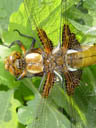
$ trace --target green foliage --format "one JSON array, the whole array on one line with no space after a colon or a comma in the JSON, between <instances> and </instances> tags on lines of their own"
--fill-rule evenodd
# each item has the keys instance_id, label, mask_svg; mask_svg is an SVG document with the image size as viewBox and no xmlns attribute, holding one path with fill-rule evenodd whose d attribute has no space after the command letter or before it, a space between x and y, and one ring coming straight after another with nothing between
<instances>
[{"instance_id":1,"label":"green foliage","mask_svg":"<svg viewBox=\"0 0 96 128\"><path fill-rule=\"evenodd\" d=\"M16 112L16 108L21 104L15 99L14 99L13 95L13 91L11 90L7 91L0 91L0 128L4 127L5 128L9 128L14 126L14 128L17 128L18 124L18 120Z\"/></svg>"},{"instance_id":2,"label":"green foliage","mask_svg":"<svg viewBox=\"0 0 96 128\"><path fill-rule=\"evenodd\" d=\"M3 31L8 29L9 19L10 16L12 12L16 11L17 10L19 5L21 4L19 3L23 1L22 0L16 1L10 0L8 1L4 0L0 0L0 37L3 35L1 35Z\"/></svg>"},{"instance_id":3,"label":"green foliage","mask_svg":"<svg viewBox=\"0 0 96 128\"><path fill-rule=\"evenodd\" d=\"M37 89L41 79L36 77L35 78L17 81L15 79L9 72L5 71L4 66L4 60L6 56L10 55L11 52L15 50L20 50L17 45L9 49L5 47L0 45L0 128L4 127L5 128L17 127L20 128L35 128L54 128L52 127L61 128L71 128L71 123L73 127L80 128L96 128L96 90L96 66L91 66L83 69L83 73L80 85L76 90L73 98L69 98L61 87L60 83L56 83L53 88L51 93L47 100L42 99ZM36 47L41 43L38 37L35 24L39 26L37 27L43 28L46 32L48 36L52 41L55 47L60 39L60 26L62 27L66 19L70 26L72 32L76 33L77 37L81 44L87 43L91 43L91 44L95 43L96 37L95 39L96 33L96 4L95 0L68 0L62 3L62 20L61 17L61 0L30 0L29 7L30 12L27 16L23 2L17 12L13 13L10 18L10 22L8 28L8 32L4 32L2 36L4 43L9 44L15 40L21 40L27 49L30 47L32 40L22 37L16 32L12 30L17 29L21 32L27 35L33 36L37 40ZM11 4L6 2L7 7L2 6L5 9L0 8L4 12L0 13L0 17L4 17L0 22L0 27L2 31L6 29L8 22L9 15L15 10L17 9L17 3L11 1ZM32 16L30 24L28 19L28 15ZM72 116L77 122L73 121L73 125L71 119ZM66 110L62 114L62 109ZM72 105L72 109L68 108ZM60 108L61 112L57 110ZM16 113L16 109L19 111ZM17 113L19 114L17 119ZM8 9L9 11L5 11ZM34 84L33 86L32 81ZM33 23L36 22L36 24ZM11 90L8 89L11 88ZM4 27L5 24L5 29Z\"/></svg>"}]
</instances>

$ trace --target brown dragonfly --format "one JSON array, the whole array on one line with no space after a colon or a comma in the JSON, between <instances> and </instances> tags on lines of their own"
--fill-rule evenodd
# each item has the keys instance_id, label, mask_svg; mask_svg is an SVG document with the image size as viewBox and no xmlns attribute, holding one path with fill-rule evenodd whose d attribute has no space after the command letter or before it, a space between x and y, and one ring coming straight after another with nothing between
<instances>
[{"instance_id":1,"label":"brown dragonfly","mask_svg":"<svg viewBox=\"0 0 96 128\"><path fill-rule=\"evenodd\" d=\"M23 52L22 54L19 52L13 52L9 57L5 59L5 67L9 72L17 77L17 80L23 79L24 77L41 76L46 78L43 88L42 93L42 99L47 99L50 93L57 78L59 78L60 83L63 85L63 79L62 75L64 75L65 79L65 84L67 93L70 97L74 94L75 88L79 85L82 73L82 68L96 63L96 45L85 46L81 46L77 39L76 40L76 36L72 31L71 33L70 27L68 23L64 23L62 27L62 40L63 41L59 42L58 46L54 48L52 42L47 35L47 34L43 28L38 27L37 23L35 19L31 14L30 12L32 11L31 8L33 2L30 0L24 0L25 9L28 15L30 21L30 19L32 19L34 24L35 25L38 36L44 48L43 50L40 46L40 48L34 48L36 40L35 38L31 37L33 41L29 50L27 52L23 44L18 40L14 42L13 42L7 47L11 48L12 45L18 44ZM34 127L38 127L36 125L37 122L36 119L40 118L38 115L35 119ZM30 37L25 35L24 35L17 30L16 30L19 34L24 36L26 37ZM42 114L43 112L44 106L43 108L42 106ZM40 86L41 84L42 86L42 80L41 82ZM43 100L40 102L43 103ZM45 105L45 100L44 103Z\"/></svg>"}]
</instances>

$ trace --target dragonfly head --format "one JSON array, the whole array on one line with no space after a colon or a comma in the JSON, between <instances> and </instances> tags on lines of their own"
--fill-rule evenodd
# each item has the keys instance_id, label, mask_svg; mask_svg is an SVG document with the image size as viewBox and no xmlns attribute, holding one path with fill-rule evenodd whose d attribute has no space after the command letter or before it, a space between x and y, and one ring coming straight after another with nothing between
<instances>
[{"instance_id":1,"label":"dragonfly head","mask_svg":"<svg viewBox=\"0 0 96 128\"><path fill-rule=\"evenodd\" d=\"M22 73L24 66L24 61L23 57L22 57L20 52L13 52L12 54L5 59L5 69L9 71L9 72L17 77L18 76Z\"/></svg>"}]
</instances>

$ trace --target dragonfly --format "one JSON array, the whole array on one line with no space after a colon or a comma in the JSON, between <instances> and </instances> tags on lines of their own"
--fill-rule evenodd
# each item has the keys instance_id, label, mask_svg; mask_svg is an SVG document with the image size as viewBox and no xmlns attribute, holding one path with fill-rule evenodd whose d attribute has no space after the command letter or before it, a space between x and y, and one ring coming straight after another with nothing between
<instances>
[{"instance_id":1,"label":"dragonfly","mask_svg":"<svg viewBox=\"0 0 96 128\"><path fill-rule=\"evenodd\" d=\"M43 86L42 97L40 103L39 110L42 113L38 112L36 113L38 113L32 126L37 127L39 127L37 123L40 123L36 120L40 120L41 116L44 112L44 105L46 105L47 100L50 94L54 84L55 83L57 78L58 78L63 88L64 86L64 81L63 76L64 74L66 90L69 97L70 97L74 94L75 88L79 85L82 73L82 69L81 68L91 65L95 64L96 60L96 45L86 46L86 50L84 46L82 47L79 42L76 38L76 35L72 32L68 23L63 23L63 26L59 26L63 28L60 32L60 40L57 47L55 49L52 42L47 35L46 31L42 28L38 27L36 20L35 21L36 17L35 14L34 16L32 10L34 6L32 6L33 2L30 0L24 0L25 9L28 15L29 19L34 25L39 38L44 48L45 49L39 48L34 48L35 43L36 39L32 37L33 41L29 50L27 52L23 44L19 41L12 42L9 47L9 48L15 44L18 44L22 50L23 51L23 55L22 56L19 52L15 52L5 60L5 69L9 70L9 72L17 77L17 80L23 79L24 77L41 76L43 77L40 86L41 86L44 80L44 78L46 79ZM46 123L46 121L44 127L48 127ZM57 123L58 127L62 126L61 125ZM64 6L65 5L61 4L61 9L63 5ZM66 2L64 1L60 1L64 3ZM23 34L18 33L21 35Z\"/></svg>"}]
</instances>

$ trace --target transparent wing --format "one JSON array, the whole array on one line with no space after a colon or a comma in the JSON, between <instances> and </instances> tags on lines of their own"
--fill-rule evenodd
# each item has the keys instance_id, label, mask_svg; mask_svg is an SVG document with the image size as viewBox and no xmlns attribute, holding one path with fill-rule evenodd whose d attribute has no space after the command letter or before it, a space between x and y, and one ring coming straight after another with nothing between
<instances>
[{"instance_id":1,"label":"transparent wing","mask_svg":"<svg viewBox=\"0 0 96 128\"><path fill-rule=\"evenodd\" d=\"M62 48L67 51L71 49L72 50L77 50L75 51L81 50L81 47L79 42L76 38L75 33L72 33L70 29L69 23L67 21L67 17L61 19L66 20L66 22L63 26L62 35ZM79 84L82 73L82 70L80 69L76 71L71 72L73 71L67 71L64 73L65 77L65 81L67 92L69 95L73 94L74 92L74 90L77 86ZM66 10L67 3L65 2L69 2L68 1L64 1L63 0L64 4L62 2L62 6L64 6L65 3L65 7L64 9L63 7L61 8ZM72 59L71 57L70 59Z\"/></svg>"},{"instance_id":2,"label":"transparent wing","mask_svg":"<svg viewBox=\"0 0 96 128\"><path fill-rule=\"evenodd\" d=\"M48 73L45 83L44 90L42 94L42 96L41 96L37 94L36 95L35 99L31 102L28 104L26 112L29 108L32 109L31 112L32 110L31 114L32 112L32 117L30 116L32 119L33 116L33 118L32 120L31 118L31 122L29 118L29 122L31 123L28 123L28 128L32 127L37 128L50 128L48 127L52 128L54 127L59 128L63 128L67 126L69 128L70 128L70 122L66 117L66 115L63 115L59 110L59 106L55 103L53 99L55 94L57 94L57 92L62 93L58 90L59 89L55 87L55 86L54 84L54 89L52 88L53 84L54 77L53 77L54 75L50 73ZM58 101L60 101L59 97L57 97L56 102L58 98ZM49 95L47 94L48 92L49 94Z\"/></svg>"},{"instance_id":3,"label":"transparent wing","mask_svg":"<svg viewBox=\"0 0 96 128\"><path fill-rule=\"evenodd\" d=\"M63 88L62 90L62 86L60 82L55 82L55 84L53 87L49 97L48 98L46 102L46 99L41 99L43 98L39 95L35 93L36 95L35 99L32 100L27 103L27 106L25 106L19 110L19 121L26 125L27 125L28 128L30 128L34 125L33 124L38 128L50 128L48 127L53 128L52 126L56 127L57 128L91 128L91 127L95 128L96 124L96 92L94 91L95 85L96 80L95 79L96 74L94 69L96 69L96 67L94 68L85 68L83 71L82 79L80 80L80 84L75 90L73 97L69 98L69 97L64 90ZM28 80L27 82L23 82L28 86L29 86ZM45 109L42 108L44 107Z\"/></svg>"},{"instance_id":4,"label":"transparent wing","mask_svg":"<svg viewBox=\"0 0 96 128\"><path fill-rule=\"evenodd\" d=\"M70 123L70 128L88 128L86 127L91 128L89 127L88 127L90 123L96 125L94 124L94 120L91 115L91 117L89 115L93 113L94 117L95 116L94 114L95 110L94 112L94 107L92 106L95 106L94 101L92 101L92 97L94 99L96 98L94 94L92 91L91 93L90 90L90 84L88 82L90 81L83 81L82 79L78 82L80 82L79 86L75 89L74 95L69 96L66 92L66 91L62 94L61 92L63 91L62 88L63 84L62 86L60 82L54 87L56 87L53 92L54 96L53 98L60 108L64 110L60 111L64 114L69 121ZM55 94L55 89L58 88L58 92L56 93ZM57 98L58 96L61 101L56 100L56 96ZM87 75L85 74L86 77L88 77L88 73ZM66 82L64 84L66 87ZM61 91L59 94L59 90L61 90ZM93 93L93 95L91 95L92 93ZM88 84L87 86L85 85ZM88 118L90 117L90 119Z\"/></svg>"},{"instance_id":5,"label":"transparent wing","mask_svg":"<svg viewBox=\"0 0 96 128\"><path fill-rule=\"evenodd\" d=\"M58 42L59 38L59 33L60 29L57 28L60 28L60 15L61 1L57 0L59 1L51 0L34 0L36 1L30 0L24 0L24 5L26 9L28 17L29 17L30 22L32 26L32 29L36 29L37 26L39 29L43 29L45 32L46 30L46 32L48 36L52 41L55 45Z\"/></svg>"},{"instance_id":6,"label":"transparent wing","mask_svg":"<svg viewBox=\"0 0 96 128\"><path fill-rule=\"evenodd\" d=\"M85 128L89 127L90 128L90 122L95 127L94 120L91 115L91 118L90 115L92 112L95 117L94 112L94 107L92 107L96 104L93 103L95 102L91 100L91 98L95 99L94 91L92 92L88 91L90 90L90 84L91 86L93 88L92 86L95 84L91 85L88 79L84 78L86 77L88 76L88 73L90 74L89 76L91 76L92 74L89 73L90 71L85 73L86 75L84 77L84 73L82 75L82 69L76 71L72 71L74 72L69 71L65 73L64 72L65 81L65 85L68 95L69 93L67 101L65 98L65 100L67 107L65 109L68 115L70 122L71 125L69 126L72 128ZM89 47L87 45L85 48L82 46L81 46L76 37L78 35L76 35L72 32L71 32L70 28L72 27L69 22L70 21L67 17L68 15L64 14L66 15L63 20L65 19L65 23L62 28L63 28L62 39L62 47L64 47L66 51L67 50L71 49L75 50L80 51L88 50ZM94 48L96 47L94 45L92 48L93 50L90 49L90 53L89 50L88 52L83 54L83 56L87 56L85 58L91 55L88 55L93 51L95 52ZM68 3L67 3L64 5L67 11L68 6L67 8ZM88 60L86 64L84 65L88 66L88 64L89 60ZM90 93L92 94L93 92L93 95L90 95ZM75 7L72 4L73 8ZM82 80L81 78L81 74L82 76ZM95 58L94 56L93 61ZM87 58L89 59L91 57ZM91 78L90 81L92 81ZM75 59L74 62L76 61ZM66 2L68 2L67 0ZM73 96L72 94L73 92ZM89 116L90 118L89 120ZM73 29L74 31L74 28ZM94 54L95 56L95 53ZM76 87L77 86L79 87Z\"/></svg>"},{"instance_id":7,"label":"transparent wing","mask_svg":"<svg viewBox=\"0 0 96 128\"><path fill-rule=\"evenodd\" d=\"M76 38L75 34L71 32L68 24L64 24L63 28L62 37L62 47L63 47L69 50L69 49L78 50L80 51L81 49L80 43L79 42Z\"/></svg>"},{"instance_id":8,"label":"transparent wing","mask_svg":"<svg viewBox=\"0 0 96 128\"><path fill-rule=\"evenodd\" d=\"M41 5L40 1L37 1L33 2L29 0L24 0L25 9L28 15L29 20L32 25L32 28L36 27L35 28L36 30L39 38L41 42L44 47L44 51L48 53L52 51L53 47L52 41L50 40L46 33L46 31L45 31L43 26L44 26L43 24L41 28L41 24L40 26L41 22L42 21L42 23L44 19L43 19L42 20L42 15L43 15L43 18L44 18L44 15L45 14L41 14L43 13L41 12L45 10L42 8L43 4L43 2ZM33 5L34 3L34 7ZM39 20L39 24L38 22Z\"/></svg>"},{"instance_id":9,"label":"transparent wing","mask_svg":"<svg viewBox=\"0 0 96 128\"><path fill-rule=\"evenodd\" d=\"M65 101L68 106L68 112L70 115L71 127L76 127L84 123L81 117L81 113L79 113L77 104L75 102L73 98L73 96L75 92L76 87L80 84L81 74L82 72L78 70L79 71L75 71L73 72L69 71L65 73L64 72L65 81L65 85L68 97L67 103L66 101Z\"/></svg>"},{"instance_id":10,"label":"transparent wing","mask_svg":"<svg viewBox=\"0 0 96 128\"><path fill-rule=\"evenodd\" d=\"M65 84L64 84L66 89L68 98L65 99L66 105L67 103L67 108L65 108L65 114L66 112L69 118L70 122L71 125L69 126L72 128L72 127L77 128L77 127L80 128L88 126L87 125L86 118L79 106L77 105L74 99L74 92L76 88L80 83L82 72L82 70L80 69L76 71L71 72L73 71L68 71L64 73L65 80ZM81 47L80 44L76 38L75 34L71 32L70 27L71 26L67 18L67 15L64 15L66 16L62 18L63 22L62 29L63 27L62 32L62 46L66 51L72 49L70 50L74 50L81 51ZM68 6L68 1L66 0L67 1L63 1L62 6L62 10L63 8L62 12L66 12L65 11L63 11L68 9L67 4Z\"/></svg>"},{"instance_id":11,"label":"transparent wing","mask_svg":"<svg viewBox=\"0 0 96 128\"><path fill-rule=\"evenodd\" d=\"M61 24L62 30L61 36L62 38L62 48L63 46L66 50L69 49L79 50L80 52L81 48L80 43L77 38L78 34L76 32L77 30L73 27L76 27L72 25L75 25L71 23L72 18L73 17L69 18L72 13L71 11L70 13L70 9L74 8L76 7L74 6L79 4L78 0L74 1L74 0L69 1L71 0L62 0L62 6L61 11L62 15L61 20L62 18L62 26ZM74 15L73 16L74 18Z\"/></svg>"},{"instance_id":12,"label":"transparent wing","mask_svg":"<svg viewBox=\"0 0 96 128\"><path fill-rule=\"evenodd\" d=\"M47 14L49 11L49 5L51 7L53 5L53 1L51 0L50 1L46 0L41 1L39 0L34 1L30 0L24 0L24 5L26 9L27 13L29 17L30 22L34 24L32 25L35 25L35 27L38 26L38 27L43 26L39 24L42 24L43 21L47 19L47 15L44 14L46 13Z\"/></svg>"},{"instance_id":13,"label":"transparent wing","mask_svg":"<svg viewBox=\"0 0 96 128\"><path fill-rule=\"evenodd\" d=\"M36 128L50 128L48 127L52 128L54 127L59 128L63 128L67 126L68 126L68 128L70 128L69 125L70 127L70 123L66 117L67 116L65 116L60 112L58 111L56 107L52 102L53 102L51 98L51 100L49 99L45 100L47 99L41 99L39 96L39 99L35 99L33 104L37 101L36 100L40 101L38 103L40 104L37 104L36 109L34 107L34 114L32 115L33 119L31 123L29 125L28 123L28 128L32 127L33 128L33 127ZM33 107L32 105L31 107Z\"/></svg>"}]
</instances>

